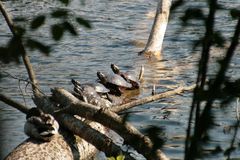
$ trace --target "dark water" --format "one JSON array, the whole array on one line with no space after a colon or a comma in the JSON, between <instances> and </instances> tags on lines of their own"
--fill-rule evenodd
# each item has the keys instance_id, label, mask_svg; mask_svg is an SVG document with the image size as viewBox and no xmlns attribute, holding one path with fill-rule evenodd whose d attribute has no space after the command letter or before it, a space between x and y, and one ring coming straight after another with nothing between
<instances>
[{"instance_id":1,"label":"dark water","mask_svg":"<svg viewBox=\"0 0 240 160\"><path fill-rule=\"evenodd\" d=\"M30 52L30 57L42 89L46 94L50 94L50 88L55 87L63 87L70 90L72 86L69 79L74 78L84 82L92 82L96 80L96 72L99 70L106 72L110 72L110 64L115 63L120 66L123 70L131 70L137 74L141 65L145 65L145 80L142 85L140 92L139 97L150 96L152 85L155 84L158 92L160 92L175 88L183 83L189 85L194 83L196 75L196 67L199 56L199 50L193 52L191 46L192 42L199 39L204 28L200 22L191 22L191 27L183 29L179 32L181 23L178 19L184 11L180 9L172 16L168 26L163 49L162 59L155 61L148 60L136 53L142 50L149 34L153 20L150 14L153 13L156 7L156 1L142 0L129 1L125 0L114 1L110 0L87 0L84 5L80 5L79 1L75 1L71 3L72 10L75 14L82 15L92 22L93 29L89 30L79 28L80 36L76 37L65 35L65 39L57 44L49 40L48 26L47 25L39 32L32 35L50 44L54 44L54 48L51 56L46 57L34 52ZM170 158L175 159L182 159L184 147L184 140L189 109L191 102L191 93L185 93L180 95L177 95L131 109L132 113L129 119L135 126L141 130L153 125L164 128L166 142L163 149ZM0 141L2 157L6 155L15 147L26 138L23 132L23 127L25 120L25 116L18 111L0 102L0 118L1 124ZM233 124L235 117L235 102L225 110L219 110L216 104L216 130L212 130L211 143L206 147L210 150L214 149L218 143L224 149L228 148L231 137L231 133L223 133L224 127ZM7 1L4 3L13 16L20 15L26 15L30 16L48 12L57 4L47 1L26 1ZM9 77L3 77L0 83L0 92L5 94L18 101L29 106L34 106L31 97L31 88L22 81L19 85L17 80ZM227 11L223 10L218 12L218 18L216 21L216 25L220 31L224 31L224 35L228 37L232 35L233 27L236 22L230 18ZM25 69L23 65L1 65L1 69L18 77L27 78ZM11 35L2 17L0 15L0 45L6 44ZM230 67L229 76L235 79L239 78L240 56L236 54ZM221 2L227 8L240 7L240 0ZM188 3L188 7L196 5L200 8L204 8L207 11L204 1L197 2L193 1ZM221 54L220 50L214 48L213 51L212 61L216 60ZM208 159L224 159L223 155L220 154ZM211 74L217 69L217 65L210 65ZM240 157L239 151L235 151L233 156ZM24 91L24 97L20 94Z\"/></svg>"}]
</instances>

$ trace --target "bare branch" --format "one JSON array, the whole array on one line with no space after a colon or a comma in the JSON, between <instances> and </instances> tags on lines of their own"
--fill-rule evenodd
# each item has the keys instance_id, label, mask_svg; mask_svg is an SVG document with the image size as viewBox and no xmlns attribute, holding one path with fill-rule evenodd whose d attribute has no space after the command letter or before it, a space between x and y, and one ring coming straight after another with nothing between
<instances>
[{"instance_id":1,"label":"bare branch","mask_svg":"<svg viewBox=\"0 0 240 160\"><path fill-rule=\"evenodd\" d=\"M184 87L181 86L176 89L162 93L156 94L152 96L141 98L143 99L139 99L125 104L119 106L115 106L111 108L112 113L113 112L116 112L117 113L128 109L133 107L147 103L152 102L159 99L171 96L172 95L182 93L183 91L192 90L195 88L195 85L190 85L192 86Z\"/></svg>"},{"instance_id":2,"label":"bare branch","mask_svg":"<svg viewBox=\"0 0 240 160\"><path fill-rule=\"evenodd\" d=\"M91 127L91 126L84 122L78 119L71 115L65 114L57 114L56 116L58 121L64 126L68 129L73 132L73 134L80 136L82 138L88 142L92 144L99 150L104 152L108 156L115 156L115 157L121 154L123 154L124 155L126 160L134 160L134 158L130 156L127 152L122 151L122 150L120 147L113 143L111 139L109 138L104 134Z\"/></svg>"},{"instance_id":3,"label":"bare branch","mask_svg":"<svg viewBox=\"0 0 240 160\"><path fill-rule=\"evenodd\" d=\"M8 97L7 97L4 95L0 93L0 100L5 103L13 107L26 114L28 110L28 107L25 106L13 100Z\"/></svg>"},{"instance_id":4,"label":"bare branch","mask_svg":"<svg viewBox=\"0 0 240 160\"><path fill-rule=\"evenodd\" d=\"M38 85L34 71L32 65L31 65L29 57L28 57L25 49L21 40L22 39L19 39L20 51L21 52L23 61L25 66L28 73L28 75L32 83L32 87L33 91L35 97L38 97L40 94L39 90L36 88L39 88ZM17 37L18 35L15 29L14 23L13 22L11 18L7 12L1 1L0 2L0 10L6 21L8 25L8 26L12 33L14 37Z\"/></svg>"},{"instance_id":5,"label":"bare branch","mask_svg":"<svg viewBox=\"0 0 240 160\"><path fill-rule=\"evenodd\" d=\"M4 71L2 72L8 75L6 76L8 76L19 81L22 81L27 83L26 87L28 84L34 85L35 87L38 91L39 92L43 95L45 95L46 96L44 92L42 92L40 88L38 87L40 86L35 85L33 82L29 81L28 77L27 79L21 78L15 75L9 73L9 72ZM25 87L25 91L26 93L26 89Z\"/></svg>"}]
</instances>

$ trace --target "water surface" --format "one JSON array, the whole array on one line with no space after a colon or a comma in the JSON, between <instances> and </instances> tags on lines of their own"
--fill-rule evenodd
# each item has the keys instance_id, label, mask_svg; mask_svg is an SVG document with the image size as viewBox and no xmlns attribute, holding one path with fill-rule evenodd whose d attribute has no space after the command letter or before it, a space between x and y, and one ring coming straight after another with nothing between
<instances>
[{"instance_id":1,"label":"water surface","mask_svg":"<svg viewBox=\"0 0 240 160\"><path fill-rule=\"evenodd\" d=\"M143 49L143 46L138 44L146 43L151 27L153 20L149 15L155 11L157 1L141 0L128 1L124 0L115 1L107 0L87 0L84 6L80 5L79 1L73 1L71 5L73 12L90 20L93 26L91 30L79 28L80 35L76 38L65 34L65 39L56 44L49 39L48 27L47 25L39 32L33 35L34 36L49 44L55 44L51 56L47 57L35 52L29 52L30 57L42 89L46 94L50 94L50 88L55 87L63 87L71 91L72 87L70 80L74 78L84 82L92 82L97 79L96 74L97 71L110 72L110 64L114 63L120 66L124 70L131 70L137 74L142 64L145 66L145 78L138 97L142 97L150 95L153 84L155 84L158 92L173 89L182 84L190 85L194 83L196 75L196 67L199 56L199 50L192 51L191 45L194 41L199 39L204 28L202 24L198 22L191 22L191 27L185 28L179 33L181 23L178 19L183 13L182 9L177 10L169 22L163 46L162 59L157 61L149 60L136 54ZM175 159L182 159L184 147L184 139L187 125L189 107L191 104L191 92L166 98L131 109L132 114L129 119L136 127L142 131L148 127L153 125L164 128L164 136L166 141L163 149L170 158ZM15 147L26 138L23 132L25 117L22 113L0 102L0 119L1 123L0 142L3 147L1 150L2 154L0 159L5 156ZM212 130L212 140L208 147L213 150L218 142L224 149L229 146L229 141L232 136L223 132L224 127L232 124L235 119L235 103L231 103L233 107L229 107L226 112L220 110L216 107L217 130ZM56 4L50 1L7 1L4 3L13 16L22 15L27 15L31 20L31 16L49 12ZM20 88L17 80L9 77L1 78L0 88L0 92L5 94L18 101L29 106L33 107L34 105L31 99L31 88L21 81ZM232 27L236 22L231 19L227 11L221 10L216 25L226 36L230 37L233 31ZM27 78L26 71L23 65L18 65L11 64L7 65L1 65L1 69L18 77ZM0 17L0 45L6 44L11 35L2 17ZM236 79L239 78L240 66L239 55L236 55L233 60L229 76ZM239 6L240 0L235 1L221 2L229 8ZM207 11L204 1L196 2L192 1L187 6L197 5ZM213 52L212 61L220 54L219 50L215 49ZM222 159L224 155L220 154L215 157L208 157L214 159ZM211 73L217 69L217 65L211 65ZM234 152L234 155L240 157L239 152ZM24 97L20 94L24 91Z\"/></svg>"}]
</instances>

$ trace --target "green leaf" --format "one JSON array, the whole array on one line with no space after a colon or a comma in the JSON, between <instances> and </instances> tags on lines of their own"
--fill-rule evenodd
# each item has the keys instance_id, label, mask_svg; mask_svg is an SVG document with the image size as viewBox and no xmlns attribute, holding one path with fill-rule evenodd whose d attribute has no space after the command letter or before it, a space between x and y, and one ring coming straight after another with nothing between
<instances>
[{"instance_id":1,"label":"green leaf","mask_svg":"<svg viewBox=\"0 0 240 160\"><path fill-rule=\"evenodd\" d=\"M190 8L185 11L185 15L182 17L181 18L181 19L185 24L189 21L187 20L193 19L200 20L204 20L205 18L205 17L201 9L195 8Z\"/></svg>"},{"instance_id":2,"label":"green leaf","mask_svg":"<svg viewBox=\"0 0 240 160\"><path fill-rule=\"evenodd\" d=\"M124 160L125 158L125 156L123 155L119 155L119 157L118 155L116 159L119 160Z\"/></svg>"},{"instance_id":3,"label":"green leaf","mask_svg":"<svg viewBox=\"0 0 240 160\"><path fill-rule=\"evenodd\" d=\"M16 22L25 22L27 19L24 17L19 17L21 16L13 18L13 21Z\"/></svg>"},{"instance_id":4,"label":"green leaf","mask_svg":"<svg viewBox=\"0 0 240 160\"><path fill-rule=\"evenodd\" d=\"M222 36L221 32L218 31L214 33L213 36L213 43L217 45L216 46L220 47L224 47L224 45L226 41L224 37Z\"/></svg>"},{"instance_id":5,"label":"green leaf","mask_svg":"<svg viewBox=\"0 0 240 160\"><path fill-rule=\"evenodd\" d=\"M179 7L181 6L186 2L183 0L177 0L173 2L171 6L171 11L175 10Z\"/></svg>"},{"instance_id":6,"label":"green leaf","mask_svg":"<svg viewBox=\"0 0 240 160\"><path fill-rule=\"evenodd\" d=\"M60 10L53 11L51 14L52 17L55 18L64 18L68 16L68 11L63 9L58 9Z\"/></svg>"},{"instance_id":7,"label":"green leaf","mask_svg":"<svg viewBox=\"0 0 240 160\"><path fill-rule=\"evenodd\" d=\"M66 5L68 5L69 4L69 0L59 0L60 2Z\"/></svg>"},{"instance_id":8,"label":"green leaf","mask_svg":"<svg viewBox=\"0 0 240 160\"><path fill-rule=\"evenodd\" d=\"M14 28L18 36L21 37L25 34L26 31L23 27L19 26L15 26Z\"/></svg>"},{"instance_id":9,"label":"green leaf","mask_svg":"<svg viewBox=\"0 0 240 160\"><path fill-rule=\"evenodd\" d=\"M0 48L0 61L6 64L11 63L9 62L14 62L18 64L20 63L20 54L14 54L17 52L9 52L9 48L1 47Z\"/></svg>"},{"instance_id":10,"label":"green leaf","mask_svg":"<svg viewBox=\"0 0 240 160\"><path fill-rule=\"evenodd\" d=\"M45 16L43 15L41 15L33 19L33 21L31 23L31 29L36 29L40 27L40 26L44 24L45 20Z\"/></svg>"},{"instance_id":11,"label":"green leaf","mask_svg":"<svg viewBox=\"0 0 240 160\"><path fill-rule=\"evenodd\" d=\"M37 49L42 53L46 55L49 55L50 51L50 47L36 40L32 39L28 39L27 42L27 46L31 49Z\"/></svg>"},{"instance_id":12,"label":"green leaf","mask_svg":"<svg viewBox=\"0 0 240 160\"><path fill-rule=\"evenodd\" d=\"M84 19L81 17L77 17L76 19L77 23L78 23L83 26L87 28L92 28L92 26L91 26L89 21Z\"/></svg>"},{"instance_id":13,"label":"green leaf","mask_svg":"<svg viewBox=\"0 0 240 160\"><path fill-rule=\"evenodd\" d=\"M6 47L0 47L0 61L2 61L4 63L8 63L13 62L20 63L20 57L23 52L22 53L22 48L20 42L21 38L17 36L15 38L15 36L11 38L8 43Z\"/></svg>"},{"instance_id":14,"label":"green leaf","mask_svg":"<svg viewBox=\"0 0 240 160\"><path fill-rule=\"evenodd\" d=\"M63 35L64 30L61 24L56 24L51 27L52 38L57 41L61 39Z\"/></svg>"},{"instance_id":15,"label":"green leaf","mask_svg":"<svg viewBox=\"0 0 240 160\"><path fill-rule=\"evenodd\" d=\"M236 9L232 9L231 8L230 13L233 19L236 19L240 17L240 10Z\"/></svg>"},{"instance_id":16,"label":"green leaf","mask_svg":"<svg viewBox=\"0 0 240 160\"><path fill-rule=\"evenodd\" d=\"M108 157L107 160L117 160L113 157Z\"/></svg>"},{"instance_id":17,"label":"green leaf","mask_svg":"<svg viewBox=\"0 0 240 160\"><path fill-rule=\"evenodd\" d=\"M64 30L70 31L68 32L75 36L77 35L77 33L73 25L66 21L65 23L64 21L63 25L62 23Z\"/></svg>"}]
</instances>

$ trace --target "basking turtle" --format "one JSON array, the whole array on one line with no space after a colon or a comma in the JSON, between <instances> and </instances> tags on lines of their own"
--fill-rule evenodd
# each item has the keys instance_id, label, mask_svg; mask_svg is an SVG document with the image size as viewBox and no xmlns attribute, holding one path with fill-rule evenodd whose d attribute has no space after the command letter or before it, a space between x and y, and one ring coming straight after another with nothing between
<instances>
[{"instance_id":1,"label":"basking turtle","mask_svg":"<svg viewBox=\"0 0 240 160\"><path fill-rule=\"evenodd\" d=\"M143 72L143 67L141 67L140 74L139 73L139 78L138 78L134 75L129 72L121 72L118 66L114 64L111 64L111 68L114 73L121 76L122 77L128 82L132 84L132 88L130 89L138 89L140 85L140 79L142 78Z\"/></svg>"},{"instance_id":2,"label":"basking turtle","mask_svg":"<svg viewBox=\"0 0 240 160\"><path fill-rule=\"evenodd\" d=\"M95 83L97 84L93 84L95 89L97 93L101 95L106 94L110 92L110 90L104 86L104 85L100 83Z\"/></svg>"},{"instance_id":3,"label":"basking turtle","mask_svg":"<svg viewBox=\"0 0 240 160\"><path fill-rule=\"evenodd\" d=\"M83 90L87 90L90 94L92 91L92 94L96 94L94 93L97 92L100 96L104 95L109 92L110 92L110 90L106 88L103 84L99 83L87 83L81 84L79 81L72 79L72 82L75 87L79 87L83 89ZM93 91L94 89L95 91Z\"/></svg>"},{"instance_id":4,"label":"basking turtle","mask_svg":"<svg viewBox=\"0 0 240 160\"><path fill-rule=\"evenodd\" d=\"M73 79L72 78L72 82L74 85L74 91L73 95L75 96L79 99L87 103L88 103L99 106L104 107L110 107L112 105L111 102L105 99L101 98L101 97L97 92L93 86L86 84L81 84L77 81Z\"/></svg>"},{"instance_id":5,"label":"basking turtle","mask_svg":"<svg viewBox=\"0 0 240 160\"><path fill-rule=\"evenodd\" d=\"M24 126L24 130L25 134L32 138L33 138L44 141L50 141L53 137L55 135L58 133L59 125L52 115L44 113L41 109L37 108L31 108L28 112L26 116L27 121L26 122Z\"/></svg>"},{"instance_id":6,"label":"basking turtle","mask_svg":"<svg viewBox=\"0 0 240 160\"><path fill-rule=\"evenodd\" d=\"M116 74L112 75L105 75L101 72L97 72L97 75L100 81L103 85L109 89L110 89L110 93L118 96L122 96L121 95L123 92L123 90L132 88L132 85L124 80L122 77Z\"/></svg>"}]
</instances>

